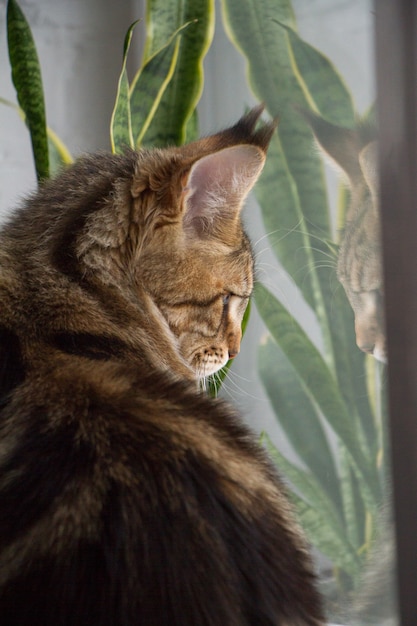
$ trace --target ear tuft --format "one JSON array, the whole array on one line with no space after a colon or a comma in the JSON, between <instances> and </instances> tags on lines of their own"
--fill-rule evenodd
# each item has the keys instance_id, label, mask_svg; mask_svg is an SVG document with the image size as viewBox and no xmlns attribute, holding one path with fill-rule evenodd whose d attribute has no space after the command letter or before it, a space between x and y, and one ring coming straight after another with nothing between
<instances>
[{"instance_id":1,"label":"ear tuft","mask_svg":"<svg viewBox=\"0 0 417 626\"><path fill-rule=\"evenodd\" d=\"M238 218L244 200L260 175L265 161L265 155L261 149L253 145L242 144L224 149L205 156L194 163L189 172L184 189L184 230L192 231L200 235L213 233L222 221L232 221Z\"/></svg>"},{"instance_id":2,"label":"ear tuft","mask_svg":"<svg viewBox=\"0 0 417 626\"><path fill-rule=\"evenodd\" d=\"M352 184L358 180L363 178L363 171L360 162L360 154L363 148L375 138L375 130L370 124L360 123L354 128L347 128L335 125L309 110L299 109L301 113L310 126L318 143L326 155L347 174Z\"/></svg>"},{"instance_id":3,"label":"ear tuft","mask_svg":"<svg viewBox=\"0 0 417 626\"><path fill-rule=\"evenodd\" d=\"M266 106L262 103L249 110L228 132L233 136L235 143L241 142L256 145L266 152L272 136L278 125L279 121L277 117L267 123L258 124L261 116Z\"/></svg>"}]
</instances>

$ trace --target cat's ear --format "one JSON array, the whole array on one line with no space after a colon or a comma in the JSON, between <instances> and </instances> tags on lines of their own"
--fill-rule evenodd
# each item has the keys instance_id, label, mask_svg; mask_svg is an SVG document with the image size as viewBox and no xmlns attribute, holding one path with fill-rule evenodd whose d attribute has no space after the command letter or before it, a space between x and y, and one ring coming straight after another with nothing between
<instances>
[{"instance_id":1,"label":"cat's ear","mask_svg":"<svg viewBox=\"0 0 417 626\"><path fill-rule=\"evenodd\" d=\"M359 162L359 152L361 147L358 134L355 130L337 126L328 122L320 117L309 113L306 117L313 131L315 137L319 145L326 155L330 157L334 164L343 170L347 175L353 184L362 174Z\"/></svg>"},{"instance_id":2,"label":"cat's ear","mask_svg":"<svg viewBox=\"0 0 417 626\"><path fill-rule=\"evenodd\" d=\"M378 187L379 183L378 170L378 141L373 141L363 148L359 155L359 160L364 177L374 199L376 201L378 196ZM377 204L375 201L375 207Z\"/></svg>"},{"instance_id":3,"label":"cat's ear","mask_svg":"<svg viewBox=\"0 0 417 626\"><path fill-rule=\"evenodd\" d=\"M362 149L371 139L366 139L367 135L371 134L371 128L364 127L350 129L335 125L322 118L311 111L305 110L300 110L300 112L309 124L312 130L316 140L324 155L330 157L331 162L346 174L353 185L358 181L363 178L363 174L359 160L359 155Z\"/></svg>"},{"instance_id":4,"label":"cat's ear","mask_svg":"<svg viewBox=\"0 0 417 626\"><path fill-rule=\"evenodd\" d=\"M261 149L253 145L241 144L212 153L201 158L193 164L183 183L183 222L185 231L196 233L201 236L216 232L223 221L235 221L238 217L244 200L260 175L265 161L265 154Z\"/></svg>"}]
</instances>

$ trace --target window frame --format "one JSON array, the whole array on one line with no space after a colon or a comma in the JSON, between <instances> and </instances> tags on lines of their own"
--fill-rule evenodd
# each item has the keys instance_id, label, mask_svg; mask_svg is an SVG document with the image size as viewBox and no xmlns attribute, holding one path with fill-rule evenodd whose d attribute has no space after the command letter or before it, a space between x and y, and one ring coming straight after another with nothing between
<instances>
[{"instance_id":1,"label":"window frame","mask_svg":"<svg viewBox=\"0 0 417 626\"><path fill-rule=\"evenodd\" d=\"M388 370L389 420L397 549L399 623L403 626L414 626L417 613L417 597L415 585L417 578L417 308L417 249L416 245L417 223L417 67L417 4L408 0L375 0L375 24L376 70L380 144L379 166L380 176L380 203L386 301L386 324L389 360Z\"/></svg>"}]
</instances>

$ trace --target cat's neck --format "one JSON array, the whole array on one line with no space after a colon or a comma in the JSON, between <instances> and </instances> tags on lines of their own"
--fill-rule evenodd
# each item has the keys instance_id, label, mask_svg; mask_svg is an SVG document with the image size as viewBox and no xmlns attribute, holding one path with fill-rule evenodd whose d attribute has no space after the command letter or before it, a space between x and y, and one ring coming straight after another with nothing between
<instances>
[{"instance_id":1,"label":"cat's neck","mask_svg":"<svg viewBox=\"0 0 417 626\"><path fill-rule=\"evenodd\" d=\"M4 264L10 276L2 276L1 287L3 307L2 314L2 323L24 338L26 358L30 361L50 358L52 350L100 358L121 360L133 368L169 372L175 378L195 380L195 373L180 354L175 337L157 306L148 294L113 285L85 279L78 282L46 265L40 272L38 265L42 265L42 259L26 257L23 272L21 263L16 254L9 253L9 263ZM43 318L32 314L36 311L48 310L49 314ZM53 290L53 302L48 301ZM3 257L8 252L3 249ZM96 335L100 327L100 337Z\"/></svg>"}]
</instances>

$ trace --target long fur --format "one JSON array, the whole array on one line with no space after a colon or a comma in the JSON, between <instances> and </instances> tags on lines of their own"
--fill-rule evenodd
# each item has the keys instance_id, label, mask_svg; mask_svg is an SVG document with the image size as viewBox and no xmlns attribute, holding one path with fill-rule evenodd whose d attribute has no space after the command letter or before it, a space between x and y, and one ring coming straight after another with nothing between
<instances>
[{"instance_id":1,"label":"long fur","mask_svg":"<svg viewBox=\"0 0 417 626\"><path fill-rule=\"evenodd\" d=\"M0 623L9 626L319 626L323 618L308 549L293 517L277 472L237 413L222 401L208 398L196 388L199 372L217 369L239 349L240 323L254 280L250 246L239 219L242 202L260 172L274 124L255 127L261 111L258 107L231 129L181 148L116 155L85 156L28 200L0 233L0 566ZM234 183L213 209L213 197L206 183L213 173L214 190L220 177L223 196L229 177ZM216 211L204 229L198 224L205 211ZM237 197L236 178L240 176L241 188Z\"/></svg>"}]
</instances>

